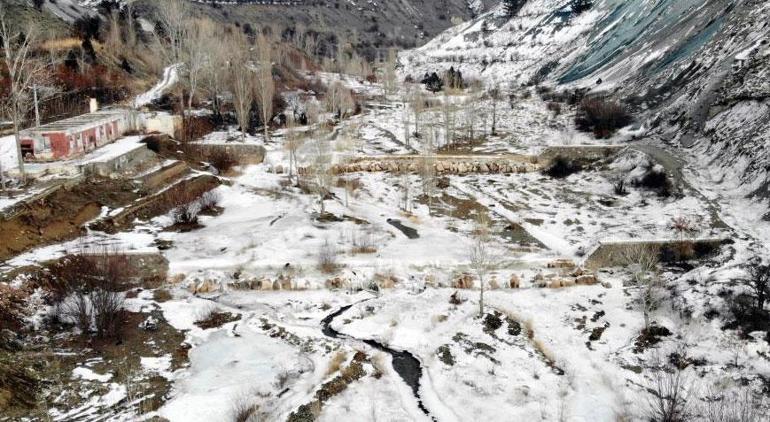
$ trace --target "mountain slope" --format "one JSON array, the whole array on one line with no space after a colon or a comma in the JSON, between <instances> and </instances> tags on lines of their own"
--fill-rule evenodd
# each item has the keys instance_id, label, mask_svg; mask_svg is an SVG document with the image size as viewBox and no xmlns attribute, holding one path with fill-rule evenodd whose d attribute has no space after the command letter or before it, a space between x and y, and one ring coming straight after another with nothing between
<instances>
[{"instance_id":1,"label":"mountain slope","mask_svg":"<svg viewBox=\"0 0 770 422\"><path fill-rule=\"evenodd\" d=\"M767 161L769 148L770 94L770 27L766 18L770 13L770 1L763 0L596 0L589 10L577 14L564 0L529 0L517 15L509 18L498 8L468 23L449 29L422 47L399 56L403 74L418 77L427 72L446 70L452 65L464 73L516 87L525 84L541 83L561 89L583 88L594 94L610 95L628 104L646 129L646 138L660 140L678 148L690 148L688 155L696 155L699 163L711 163L708 168L712 180L753 197L769 198Z\"/></svg>"}]
</instances>

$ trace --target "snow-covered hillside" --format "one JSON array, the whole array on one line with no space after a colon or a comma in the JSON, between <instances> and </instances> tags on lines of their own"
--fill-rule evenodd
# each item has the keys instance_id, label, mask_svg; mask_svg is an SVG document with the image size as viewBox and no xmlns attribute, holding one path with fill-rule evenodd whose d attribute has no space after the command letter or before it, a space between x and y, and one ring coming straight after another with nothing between
<instances>
[{"instance_id":1,"label":"snow-covered hillside","mask_svg":"<svg viewBox=\"0 0 770 422\"><path fill-rule=\"evenodd\" d=\"M418 79L427 72L440 72L453 67L488 84L493 81L507 87L517 87L526 84L543 84L559 90L581 88L592 94L610 95L624 102L633 110L636 120L647 128L646 137L679 148L690 148L685 155L696 157L692 162L694 173L709 173L708 183L726 183L716 187L724 191L767 198L768 193L767 168L770 83L770 28L767 24L770 7L768 0L594 0L592 8L578 13L564 0L529 0L515 16L508 18L501 6L473 20L448 30L421 48L400 55L401 73Z\"/></svg>"}]
</instances>

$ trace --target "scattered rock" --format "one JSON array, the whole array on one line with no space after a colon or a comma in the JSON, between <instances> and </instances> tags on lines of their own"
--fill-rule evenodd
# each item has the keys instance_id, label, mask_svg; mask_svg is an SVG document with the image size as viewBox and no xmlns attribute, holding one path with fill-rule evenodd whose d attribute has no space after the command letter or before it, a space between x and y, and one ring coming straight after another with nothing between
<instances>
[{"instance_id":1,"label":"scattered rock","mask_svg":"<svg viewBox=\"0 0 770 422\"><path fill-rule=\"evenodd\" d=\"M455 362L454 357L451 353L449 346L445 344L439 347L436 352L438 356L439 360L448 366L453 366Z\"/></svg>"},{"instance_id":2,"label":"scattered rock","mask_svg":"<svg viewBox=\"0 0 770 422\"><path fill-rule=\"evenodd\" d=\"M139 324L139 328L146 331L156 331L158 328L158 321L154 316L150 315Z\"/></svg>"},{"instance_id":3,"label":"scattered rock","mask_svg":"<svg viewBox=\"0 0 770 422\"><path fill-rule=\"evenodd\" d=\"M449 302L450 304L455 305L459 305L466 301L467 300L460 297L460 296L458 291L455 291L450 297Z\"/></svg>"},{"instance_id":4,"label":"scattered rock","mask_svg":"<svg viewBox=\"0 0 770 422\"><path fill-rule=\"evenodd\" d=\"M470 289L473 287L474 283L473 277L469 274L463 273L453 280L452 287L456 289Z\"/></svg>"},{"instance_id":5,"label":"scattered rock","mask_svg":"<svg viewBox=\"0 0 770 422\"><path fill-rule=\"evenodd\" d=\"M603 333L606 329L608 327L604 326L598 326L600 327L595 327L592 331L589 337L589 341L598 341L601 337Z\"/></svg>"},{"instance_id":6,"label":"scattered rock","mask_svg":"<svg viewBox=\"0 0 770 422\"><path fill-rule=\"evenodd\" d=\"M484 326L483 331L489 334L493 333L503 325L503 320L500 318L501 314L496 311L491 314L486 314L483 322Z\"/></svg>"}]
</instances>

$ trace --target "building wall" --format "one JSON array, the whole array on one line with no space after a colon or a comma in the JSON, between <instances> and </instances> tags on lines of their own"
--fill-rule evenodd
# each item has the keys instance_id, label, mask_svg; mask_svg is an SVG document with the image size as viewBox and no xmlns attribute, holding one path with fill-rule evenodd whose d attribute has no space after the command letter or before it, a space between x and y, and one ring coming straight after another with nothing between
<instances>
[{"instance_id":1,"label":"building wall","mask_svg":"<svg viewBox=\"0 0 770 422\"><path fill-rule=\"evenodd\" d=\"M66 135L62 133L51 133L45 135L50 141L52 151L53 155L52 159L58 159L63 157L67 157L70 153L70 148L69 141ZM36 153L37 156L37 150Z\"/></svg>"},{"instance_id":2,"label":"building wall","mask_svg":"<svg viewBox=\"0 0 770 422\"><path fill-rule=\"evenodd\" d=\"M127 132L137 128L137 116L129 110L125 110L110 116L106 116L101 120L65 131L53 132L45 132L45 127L41 127L39 130L31 129L22 134L22 144L32 144L36 161L46 161L75 158L114 141Z\"/></svg>"}]
</instances>

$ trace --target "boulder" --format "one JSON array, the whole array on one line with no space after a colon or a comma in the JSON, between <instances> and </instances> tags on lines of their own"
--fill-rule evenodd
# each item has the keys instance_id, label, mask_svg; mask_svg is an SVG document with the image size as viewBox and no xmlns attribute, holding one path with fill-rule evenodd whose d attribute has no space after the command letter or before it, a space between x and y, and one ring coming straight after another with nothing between
<instances>
[{"instance_id":1,"label":"boulder","mask_svg":"<svg viewBox=\"0 0 770 422\"><path fill-rule=\"evenodd\" d=\"M453 280L453 288L460 289L469 289L473 287L474 283L473 278L470 274L465 273L458 276L458 277Z\"/></svg>"},{"instance_id":2,"label":"boulder","mask_svg":"<svg viewBox=\"0 0 770 422\"><path fill-rule=\"evenodd\" d=\"M598 280L596 276L591 274L586 274L580 276L576 278L576 284L583 285L593 285L598 283Z\"/></svg>"},{"instance_id":3,"label":"boulder","mask_svg":"<svg viewBox=\"0 0 770 422\"><path fill-rule=\"evenodd\" d=\"M281 290L292 290L292 280L290 276L286 276L282 274L278 277L278 281Z\"/></svg>"},{"instance_id":4,"label":"boulder","mask_svg":"<svg viewBox=\"0 0 770 422\"><path fill-rule=\"evenodd\" d=\"M259 290L268 291L273 290L273 282L267 278L263 278L259 280Z\"/></svg>"},{"instance_id":5,"label":"boulder","mask_svg":"<svg viewBox=\"0 0 770 422\"><path fill-rule=\"evenodd\" d=\"M209 280L205 280L203 281L197 282L193 284L192 291L195 294L201 294L212 293L220 290L221 286L219 283Z\"/></svg>"},{"instance_id":6,"label":"boulder","mask_svg":"<svg viewBox=\"0 0 770 422\"><path fill-rule=\"evenodd\" d=\"M344 287L346 283L344 279L340 277L335 277L331 279L327 279L325 282L325 287L328 289L339 289Z\"/></svg>"}]
</instances>

